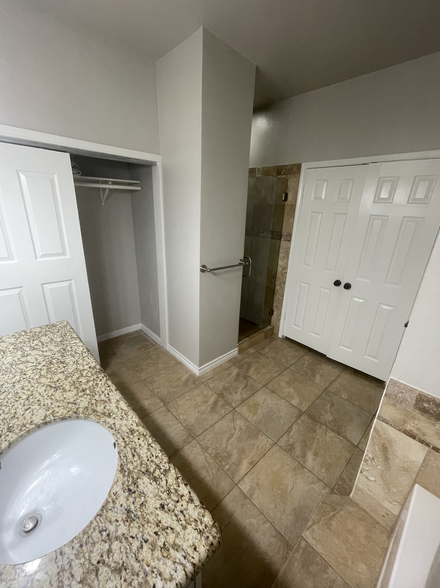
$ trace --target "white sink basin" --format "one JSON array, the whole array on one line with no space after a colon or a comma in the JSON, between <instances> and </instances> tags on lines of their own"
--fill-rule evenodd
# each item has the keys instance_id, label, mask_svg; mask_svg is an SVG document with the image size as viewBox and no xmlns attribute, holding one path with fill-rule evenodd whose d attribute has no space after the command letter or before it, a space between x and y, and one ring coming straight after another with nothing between
<instances>
[{"instance_id":1,"label":"white sink basin","mask_svg":"<svg viewBox=\"0 0 440 588\"><path fill-rule=\"evenodd\" d=\"M83 420L68 420L49 425L34 432L9 449L0 459L0 564L18 564L31 561L53 551L75 537L94 517L102 505L111 487L117 468L118 455L114 439L107 429L95 422Z\"/></svg>"}]
</instances>

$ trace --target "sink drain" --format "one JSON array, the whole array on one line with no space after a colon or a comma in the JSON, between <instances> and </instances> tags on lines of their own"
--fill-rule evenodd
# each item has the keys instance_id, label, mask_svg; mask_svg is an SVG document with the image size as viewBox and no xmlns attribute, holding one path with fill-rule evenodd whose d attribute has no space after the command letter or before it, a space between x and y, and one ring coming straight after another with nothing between
<instances>
[{"instance_id":1,"label":"sink drain","mask_svg":"<svg viewBox=\"0 0 440 588\"><path fill-rule=\"evenodd\" d=\"M27 536L33 533L37 529L41 522L42 517L38 514L33 514L26 517L22 522L20 532L21 536Z\"/></svg>"}]
</instances>

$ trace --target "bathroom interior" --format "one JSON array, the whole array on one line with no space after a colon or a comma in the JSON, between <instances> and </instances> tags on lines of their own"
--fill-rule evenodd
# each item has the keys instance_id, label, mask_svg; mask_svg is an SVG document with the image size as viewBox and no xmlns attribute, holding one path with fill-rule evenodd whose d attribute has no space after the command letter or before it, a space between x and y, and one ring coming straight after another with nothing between
<instances>
[{"instance_id":1,"label":"bathroom interior","mask_svg":"<svg viewBox=\"0 0 440 588\"><path fill-rule=\"evenodd\" d=\"M326 3L221 3L215 0L105 2L101 1L3 0L0 10L0 431L0 586L147 586L209 588L433 588L440 585L440 276L440 76L439 5L341 2L337 10Z\"/></svg>"}]
</instances>

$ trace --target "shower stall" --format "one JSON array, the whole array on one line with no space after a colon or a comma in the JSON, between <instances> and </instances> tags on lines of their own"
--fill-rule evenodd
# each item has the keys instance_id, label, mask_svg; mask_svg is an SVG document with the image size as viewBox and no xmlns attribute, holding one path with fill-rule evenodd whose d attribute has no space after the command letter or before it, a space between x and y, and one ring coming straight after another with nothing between
<instances>
[{"instance_id":1,"label":"shower stall","mask_svg":"<svg viewBox=\"0 0 440 588\"><path fill-rule=\"evenodd\" d=\"M282 235L285 205L287 199L288 181L287 177L277 177L276 173L272 175L262 175L252 168L249 174L248 194L245 235L244 255L252 259L252 270L249 277L243 277L242 285L239 328L239 342L271 324L279 255Z\"/></svg>"}]
</instances>

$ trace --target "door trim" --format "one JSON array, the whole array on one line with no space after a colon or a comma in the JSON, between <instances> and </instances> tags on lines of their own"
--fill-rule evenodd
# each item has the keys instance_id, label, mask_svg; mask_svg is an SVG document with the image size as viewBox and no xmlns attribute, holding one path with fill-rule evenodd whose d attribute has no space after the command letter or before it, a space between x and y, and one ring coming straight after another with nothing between
<instances>
[{"instance_id":1,"label":"door trim","mask_svg":"<svg viewBox=\"0 0 440 588\"><path fill-rule=\"evenodd\" d=\"M337 167L350 166L375 163L392 162L410 160L412 161L422 159L440 159L440 150L405 153L363 157L313 162L307 162L301 165L301 169L297 200L295 210L295 219L292 234L289 255L285 289L284 293L279 332L279 337L284 338L284 328L287 309L287 303L291 273L292 252L293 252L292 244L294 244L297 233L297 225L296 221L299 217L299 213L302 201L305 179L308 169L331 167Z\"/></svg>"},{"instance_id":2,"label":"door trim","mask_svg":"<svg viewBox=\"0 0 440 588\"><path fill-rule=\"evenodd\" d=\"M102 144L26 129L4 125L0 125L0 142L10 143L32 147L44 148L76 154L130 162L152 166L155 232L156 238L156 249L158 272L160 331L160 340L162 347L167 348L168 344L168 310L166 275L166 265L164 227L164 217L162 171L162 155L155 154Z\"/></svg>"}]
</instances>

